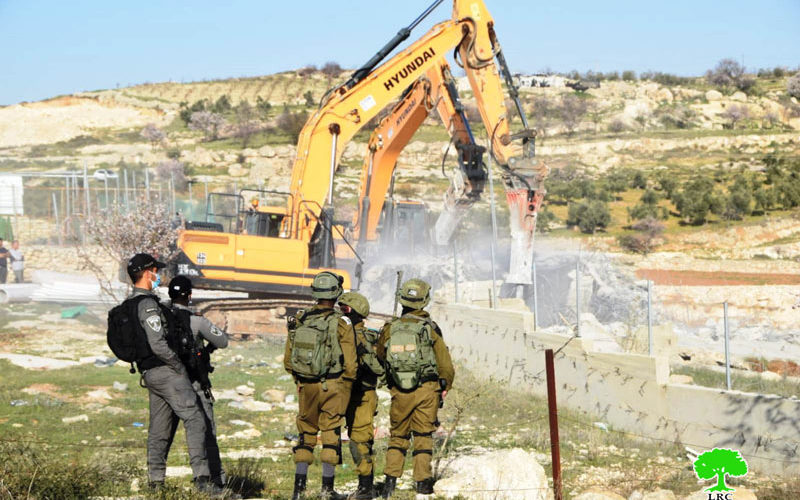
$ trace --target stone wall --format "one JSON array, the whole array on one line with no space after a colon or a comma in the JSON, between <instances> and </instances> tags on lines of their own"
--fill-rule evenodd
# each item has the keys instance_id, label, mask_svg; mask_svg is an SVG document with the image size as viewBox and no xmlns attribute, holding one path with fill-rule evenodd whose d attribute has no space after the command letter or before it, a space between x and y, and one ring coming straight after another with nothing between
<instances>
[{"instance_id":1,"label":"stone wall","mask_svg":"<svg viewBox=\"0 0 800 500\"><path fill-rule=\"evenodd\" d=\"M512 387L545 397L544 349L556 349L555 366L559 405L588 413L592 421L599 420L614 428L654 439L681 443L698 451L719 447L739 449L752 467L773 473L800 474L800 458L797 453L800 442L800 401L776 396L713 389L689 385L669 383L669 365L666 357L619 353L597 352L591 340L533 330L533 313L518 308L494 310L482 306L461 304L436 304L431 313L443 330L453 357L479 375L507 382Z\"/></svg>"}]
</instances>

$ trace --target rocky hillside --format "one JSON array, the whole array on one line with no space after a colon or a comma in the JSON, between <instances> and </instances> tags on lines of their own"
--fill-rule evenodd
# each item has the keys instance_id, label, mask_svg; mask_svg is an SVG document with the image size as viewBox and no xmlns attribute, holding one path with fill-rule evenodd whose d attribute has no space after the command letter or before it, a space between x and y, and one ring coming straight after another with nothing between
<instances>
[{"instance_id":1,"label":"rocky hillside","mask_svg":"<svg viewBox=\"0 0 800 500\"><path fill-rule=\"evenodd\" d=\"M89 92L0 108L0 171L57 171L73 168L140 168L176 161L190 179L209 182L212 188L233 184L286 189L295 152L292 130L317 103L326 89L345 78L307 69L260 77L201 82L144 84L126 88ZM620 171L629 178L639 171L646 181L630 183L608 200L610 223L591 228L614 237L630 229L629 211L648 188L661 192L661 206L672 213L667 219L667 232L697 231L697 224L684 225L686 218L662 192L657 179L669 174L685 181L700 171L763 172L767 154L793 159L800 149L800 104L786 92L788 75L759 77L746 93L730 88L714 88L702 78L663 83L663 79L601 82L573 90L561 79L547 87L522 87L522 101L539 133L538 155L553 171L553 178L572 182L576 175L599 181ZM422 199L436 209L447 184L439 168L449 140L441 125L430 117L400 157L397 191L401 196ZM337 183L337 195L342 205L354 205L359 169L366 152L368 128L346 147ZM559 197L558 189L549 189L553 229L572 227L568 208L585 198ZM221 117L212 134L189 126L192 112L204 110ZM464 80L459 82L470 115L478 116ZM721 197L735 178L718 180ZM141 131L149 124L161 135L146 138ZM473 118L479 141L485 141L485 129ZM706 222L723 221L722 217L711 216Z\"/></svg>"}]
</instances>

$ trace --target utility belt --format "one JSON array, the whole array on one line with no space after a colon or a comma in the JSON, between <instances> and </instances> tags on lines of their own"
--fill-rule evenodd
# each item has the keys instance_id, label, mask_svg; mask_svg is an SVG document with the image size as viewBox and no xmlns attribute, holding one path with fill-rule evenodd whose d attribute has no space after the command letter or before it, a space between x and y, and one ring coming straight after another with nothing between
<instances>
[{"instance_id":1,"label":"utility belt","mask_svg":"<svg viewBox=\"0 0 800 500\"><path fill-rule=\"evenodd\" d=\"M307 384L320 383L326 380L331 380L340 378L343 374L343 370L339 372L326 374L324 377L318 378L308 378L297 375L295 375L298 382Z\"/></svg>"},{"instance_id":2,"label":"utility belt","mask_svg":"<svg viewBox=\"0 0 800 500\"><path fill-rule=\"evenodd\" d=\"M152 355L136 362L136 365L140 373L153 368L167 365L163 361L154 355Z\"/></svg>"},{"instance_id":3,"label":"utility belt","mask_svg":"<svg viewBox=\"0 0 800 500\"><path fill-rule=\"evenodd\" d=\"M430 382L436 382L438 385L439 377L434 375L430 375L420 379L417 386L413 389L408 390L404 390L397 387L392 384L390 388L406 394L411 393L415 391L425 383Z\"/></svg>"}]
</instances>

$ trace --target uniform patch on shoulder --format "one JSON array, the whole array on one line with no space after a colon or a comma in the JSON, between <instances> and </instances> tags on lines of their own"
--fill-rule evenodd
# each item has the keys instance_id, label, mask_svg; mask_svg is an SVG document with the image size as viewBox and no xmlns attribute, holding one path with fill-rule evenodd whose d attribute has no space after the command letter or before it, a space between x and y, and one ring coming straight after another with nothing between
<instances>
[{"instance_id":1,"label":"uniform patch on shoulder","mask_svg":"<svg viewBox=\"0 0 800 500\"><path fill-rule=\"evenodd\" d=\"M160 316L156 315L154 315L147 318L146 322L151 329L156 332L160 332L162 327L161 323Z\"/></svg>"},{"instance_id":2,"label":"uniform patch on shoulder","mask_svg":"<svg viewBox=\"0 0 800 500\"><path fill-rule=\"evenodd\" d=\"M341 316L341 319L347 323L348 325L352 325L352 323L348 316Z\"/></svg>"},{"instance_id":3,"label":"uniform patch on shoulder","mask_svg":"<svg viewBox=\"0 0 800 500\"><path fill-rule=\"evenodd\" d=\"M212 335L217 336L222 336L223 334L222 330L221 330L217 327L212 325L210 331Z\"/></svg>"}]
</instances>

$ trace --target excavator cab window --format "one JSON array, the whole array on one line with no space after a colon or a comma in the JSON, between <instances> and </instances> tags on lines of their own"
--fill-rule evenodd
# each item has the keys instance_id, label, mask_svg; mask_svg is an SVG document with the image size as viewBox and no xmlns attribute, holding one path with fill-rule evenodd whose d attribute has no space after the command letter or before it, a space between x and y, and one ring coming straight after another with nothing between
<instances>
[{"instance_id":1,"label":"excavator cab window","mask_svg":"<svg viewBox=\"0 0 800 500\"><path fill-rule=\"evenodd\" d=\"M280 214L250 211L246 213L244 223L244 231L249 235L272 237L279 237L282 222L285 216Z\"/></svg>"}]
</instances>

